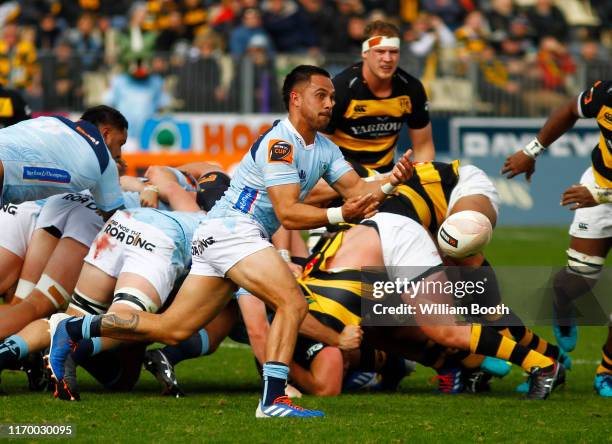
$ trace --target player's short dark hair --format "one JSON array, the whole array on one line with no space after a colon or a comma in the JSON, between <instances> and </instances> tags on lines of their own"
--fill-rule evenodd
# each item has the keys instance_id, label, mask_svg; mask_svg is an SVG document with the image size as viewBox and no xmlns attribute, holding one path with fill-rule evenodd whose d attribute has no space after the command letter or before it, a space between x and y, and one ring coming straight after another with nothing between
<instances>
[{"instance_id":1,"label":"player's short dark hair","mask_svg":"<svg viewBox=\"0 0 612 444\"><path fill-rule=\"evenodd\" d=\"M376 36L395 37L400 37L400 31L398 27L392 23L386 22L380 20L376 20L366 25L364 32L366 39Z\"/></svg>"},{"instance_id":2,"label":"player's short dark hair","mask_svg":"<svg viewBox=\"0 0 612 444\"><path fill-rule=\"evenodd\" d=\"M282 90L283 101L287 110L289 110L289 100L291 91L293 90L296 84L310 81L311 76L316 75L321 75L331 79L330 74L325 69L311 65L300 65L296 67L285 77Z\"/></svg>"},{"instance_id":3,"label":"player's short dark hair","mask_svg":"<svg viewBox=\"0 0 612 444\"><path fill-rule=\"evenodd\" d=\"M91 123L97 126L104 125L109 125L114 128L122 130L128 130L128 122L121 112L111 107L104 105L97 105L86 110L83 114L80 119Z\"/></svg>"}]
</instances>

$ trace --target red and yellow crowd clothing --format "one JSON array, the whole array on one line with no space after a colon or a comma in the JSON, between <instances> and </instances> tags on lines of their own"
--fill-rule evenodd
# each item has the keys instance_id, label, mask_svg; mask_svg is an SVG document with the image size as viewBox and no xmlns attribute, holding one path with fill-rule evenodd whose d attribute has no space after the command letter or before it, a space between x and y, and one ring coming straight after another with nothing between
<instances>
[{"instance_id":1,"label":"red and yellow crowd clothing","mask_svg":"<svg viewBox=\"0 0 612 444\"><path fill-rule=\"evenodd\" d=\"M38 68L37 63L37 53L33 44L27 41L21 41L14 47L9 47L7 43L0 40L0 83L4 85L16 88L28 88L32 83L33 78Z\"/></svg>"},{"instance_id":2,"label":"red and yellow crowd clothing","mask_svg":"<svg viewBox=\"0 0 612 444\"><path fill-rule=\"evenodd\" d=\"M457 47L460 55L480 54L487 46L487 41L484 34L475 31L469 28L461 27L455 31L455 36L457 40Z\"/></svg>"}]
</instances>

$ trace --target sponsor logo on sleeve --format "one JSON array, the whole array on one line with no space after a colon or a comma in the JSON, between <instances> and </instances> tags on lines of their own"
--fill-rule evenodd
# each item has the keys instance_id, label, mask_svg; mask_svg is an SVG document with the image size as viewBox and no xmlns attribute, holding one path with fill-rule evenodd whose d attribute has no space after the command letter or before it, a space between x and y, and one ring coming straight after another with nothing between
<instances>
[{"instance_id":1,"label":"sponsor logo on sleeve","mask_svg":"<svg viewBox=\"0 0 612 444\"><path fill-rule=\"evenodd\" d=\"M56 183L62 183L66 184L71 182L71 175L66 171L54 168L25 166L23 169L23 179L29 181L49 182Z\"/></svg>"},{"instance_id":2,"label":"sponsor logo on sleeve","mask_svg":"<svg viewBox=\"0 0 612 444\"><path fill-rule=\"evenodd\" d=\"M273 162L280 162L290 164L293 162L293 145L283 140L274 139L269 142L268 153L268 161L272 163Z\"/></svg>"}]
</instances>

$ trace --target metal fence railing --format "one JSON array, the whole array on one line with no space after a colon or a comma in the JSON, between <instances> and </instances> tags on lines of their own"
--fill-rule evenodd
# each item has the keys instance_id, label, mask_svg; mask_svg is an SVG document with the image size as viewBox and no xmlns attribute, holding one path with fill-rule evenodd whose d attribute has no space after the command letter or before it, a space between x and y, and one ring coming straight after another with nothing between
<instances>
[{"instance_id":1,"label":"metal fence railing","mask_svg":"<svg viewBox=\"0 0 612 444\"><path fill-rule=\"evenodd\" d=\"M246 57L236 60L225 54L218 54L206 58L158 54L150 65L153 72L159 73L162 79L157 86L151 81L129 84L116 81L122 73L117 66L110 68L102 63L91 64L91 59L73 55L61 58L54 54L39 54L40 93L27 96L36 111L59 111L80 110L90 105L108 101L113 95L113 88L124 87L120 94L133 94L137 104L152 100L152 106L160 106L167 110L185 112L227 112L248 113L283 112L280 90L284 76L296 65L302 63L316 64L325 68L333 75L358 60L359 56L340 54L311 56L278 54L272 59L265 57ZM524 60L464 62L441 55L435 61L401 55L400 66L423 81L429 96L431 115L542 116L548 114L551 109L597 80L612 77L612 61L589 62L578 61L574 72L548 84L542 80L537 62ZM163 88L163 100L150 88Z\"/></svg>"}]
</instances>

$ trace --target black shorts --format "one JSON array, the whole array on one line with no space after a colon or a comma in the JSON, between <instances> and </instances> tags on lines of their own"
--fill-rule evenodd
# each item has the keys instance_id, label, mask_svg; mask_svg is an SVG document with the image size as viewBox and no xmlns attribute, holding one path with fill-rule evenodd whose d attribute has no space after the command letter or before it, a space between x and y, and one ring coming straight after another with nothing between
<instances>
[{"instance_id":1,"label":"black shorts","mask_svg":"<svg viewBox=\"0 0 612 444\"><path fill-rule=\"evenodd\" d=\"M293 357L294 361L302 367L309 370L312 362L317 355L325 346L325 344L302 336L298 336L294 353Z\"/></svg>"}]
</instances>

